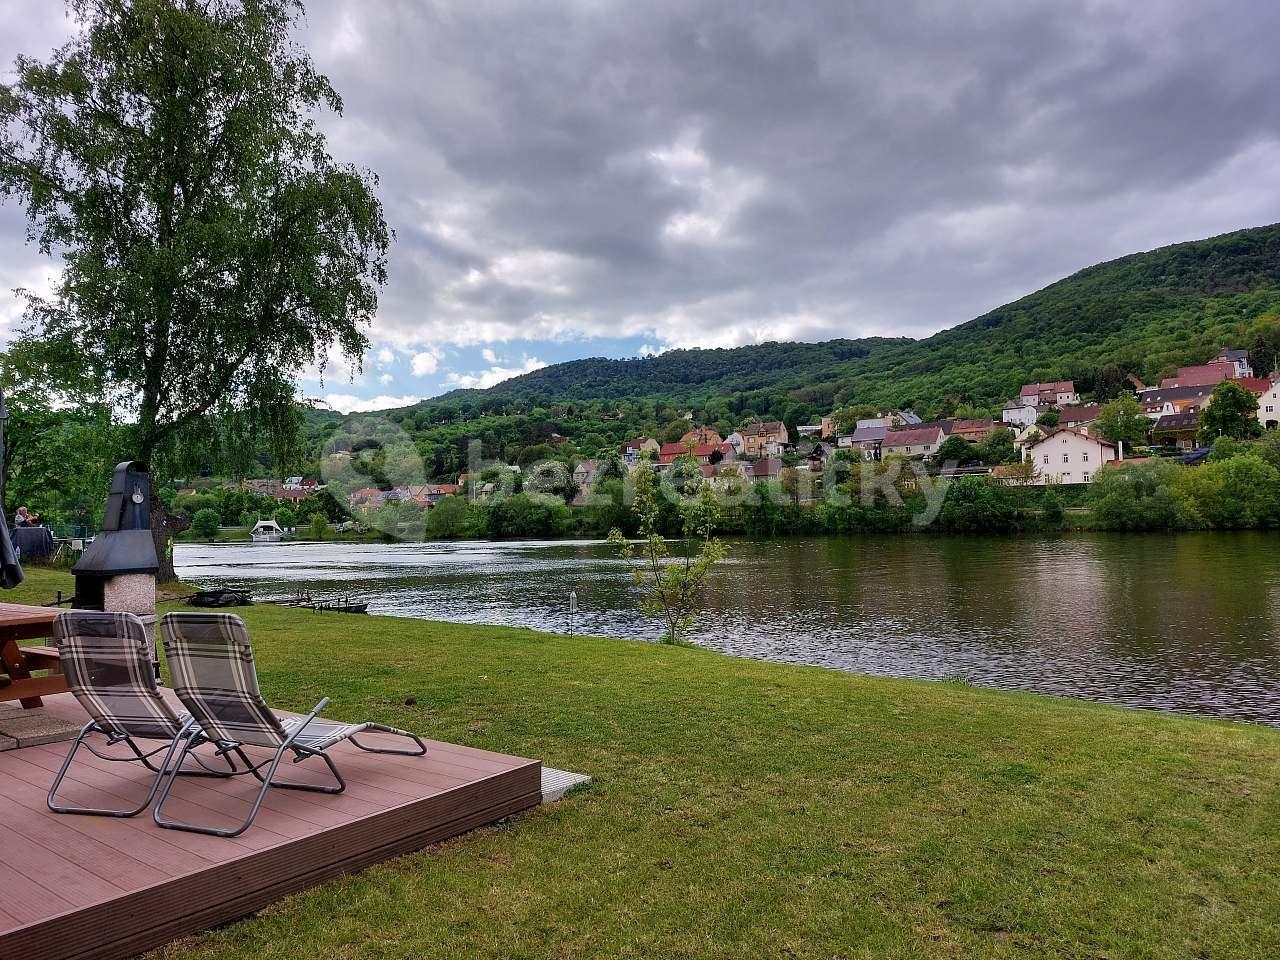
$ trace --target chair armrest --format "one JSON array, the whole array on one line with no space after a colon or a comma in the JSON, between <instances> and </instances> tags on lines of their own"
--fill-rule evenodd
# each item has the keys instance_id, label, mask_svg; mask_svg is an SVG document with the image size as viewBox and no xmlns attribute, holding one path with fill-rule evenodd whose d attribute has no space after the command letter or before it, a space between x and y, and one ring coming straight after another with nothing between
<instances>
[{"instance_id":1,"label":"chair armrest","mask_svg":"<svg viewBox=\"0 0 1280 960\"><path fill-rule=\"evenodd\" d=\"M324 696L306 717L290 734L281 746L281 750L294 742L299 735L311 721L317 718L320 713L330 702L330 698Z\"/></svg>"}]
</instances>

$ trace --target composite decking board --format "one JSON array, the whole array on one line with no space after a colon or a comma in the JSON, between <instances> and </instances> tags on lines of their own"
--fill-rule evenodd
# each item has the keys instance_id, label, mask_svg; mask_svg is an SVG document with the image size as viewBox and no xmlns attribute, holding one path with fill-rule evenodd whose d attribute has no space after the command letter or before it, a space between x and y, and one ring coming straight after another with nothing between
<instances>
[{"instance_id":1,"label":"composite decking board","mask_svg":"<svg viewBox=\"0 0 1280 960\"><path fill-rule=\"evenodd\" d=\"M126 957L161 944L179 935L242 916L319 881L407 853L536 805L539 793L531 787L540 780L539 764L535 762L444 794L389 809L381 815L270 849L130 894L92 909L67 912L0 937L0 957L11 947L23 960L49 960L73 957L82 960ZM474 793L477 787L486 787L483 805L461 804L455 793ZM471 805L471 810L450 816Z\"/></svg>"},{"instance_id":2,"label":"composite decking board","mask_svg":"<svg viewBox=\"0 0 1280 960\"><path fill-rule=\"evenodd\" d=\"M77 764L60 786L59 797L76 805L95 804L136 804L146 796L146 788L141 781L129 782L113 771L94 770L89 764ZM214 801L198 802L189 798L173 797L166 806L166 811L177 817L188 819L199 819L219 815ZM258 849L270 840L266 838L242 836L228 839L231 844L249 850ZM32 764L51 783L56 772L37 762ZM273 827L264 820L262 825L266 834L275 835ZM122 784L133 788L127 791L122 788ZM209 844L202 844L205 849L213 849ZM28 762L21 758L16 762ZM199 835L186 834L193 838ZM287 839L282 835L276 839Z\"/></svg>"},{"instance_id":3,"label":"composite decking board","mask_svg":"<svg viewBox=\"0 0 1280 960\"><path fill-rule=\"evenodd\" d=\"M343 873L349 873L394 857L414 852L430 845L527 809L536 804L536 797L524 796L428 831L417 834L403 842L376 848L370 847L365 854L341 864L332 864L257 890L253 893L216 904L185 904L191 912L166 918L153 927L118 937L106 945L92 935L81 937L80 942L88 945L79 953L34 953L29 960L62 960L65 956L79 960L116 960L148 950L191 932L246 916L272 902Z\"/></svg>"},{"instance_id":4,"label":"composite decking board","mask_svg":"<svg viewBox=\"0 0 1280 960\"><path fill-rule=\"evenodd\" d=\"M465 775L454 766L443 767L438 759L421 770L397 771L398 777L372 769L367 775L363 768L350 762L371 756L341 745L332 754L348 785L347 791L338 795L309 794L304 792L268 792L263 809L287 809L294 817L318 824L346 820L339 813L356 813L359 806L367 811L385 806L385 795L397 793L408 800L420 796L424 786L443 790L468 781L475 774ZM229 780L183 780L173 790L174 799L190 794L189 785L198 782L208 787L201 794L202 802L225 813L234 814L236 810L230 800L243 804L240 815L245 814L256 793L257 781L245 775ZM326 783L327 771L317 759L299 765L281 764L282 776L318 783ZM55 745L34 761L56 773L67 749L57 750ZM124 766L87 755L86 763L109 774L121 776ZM81 768L79 756L75 770Z\"/></svg>"},{"instance_id":5,"label":"composite decking board","mask_svg":"<svg viewBox=\"0 0 1280 960\"><path fill-rule=\"evenodd\" d=\"M0 801L8 804L6 827L26 839L0 848L0 888L7 893L0 910L0 960L113 960L133 955L208 926L240 917L321 880L404 854L539 804L541 771L539 762L428 740L428 755L418 758L366 754L344 744L332 752L349 785L347 794L327 795L272 790L256 824L237 841L158 829L147 812L131 819L54 815L45 808L45 794L68 745L56 744L0 753ZM195 778L182 780L171 801L175 816L198 815L211 819L244 816L257 782L243 777L230 780ZM146 771L138 764L114 764L85 755L68 794L101 802L105 791L138 799L145 795ZM67 694L48 699L52 711L79 719L79 706ZM301 778L309 763L281 765L287 776ZM310 779L323 780L323 766Z\"/></svg>"}]
</instances>

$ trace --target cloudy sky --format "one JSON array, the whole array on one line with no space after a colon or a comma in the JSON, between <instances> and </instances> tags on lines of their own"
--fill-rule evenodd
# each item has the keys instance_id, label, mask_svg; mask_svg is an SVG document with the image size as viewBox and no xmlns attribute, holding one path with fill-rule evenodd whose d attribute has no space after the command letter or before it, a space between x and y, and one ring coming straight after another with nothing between
<instances>
[{"instance_id":1,"label":"cloudy sky","mask_svg":"<svg viewBox=\"0 0 1280 960\"><path fill-rule=\"evenodd\" d=\"M364 371L353 379L342 367L302 386L343 409L397 405L459 386L485 385L547 363L584 356L633 356L669 348L877 334L921 336L963 321L1091 263L1169 243L1280 220L1280 4L1269 2L933 2L613 0L312 0L301 38L345 98L345 116L327 123L334 155L375 169L398 240ZM55 0L0 0L0 64L21 52L44 55L69 28ZM19 210L0 206L0 330L11 329L18 313L10 288L47 284L52 266L25 245Z\"/></svg>"}]
</instances>

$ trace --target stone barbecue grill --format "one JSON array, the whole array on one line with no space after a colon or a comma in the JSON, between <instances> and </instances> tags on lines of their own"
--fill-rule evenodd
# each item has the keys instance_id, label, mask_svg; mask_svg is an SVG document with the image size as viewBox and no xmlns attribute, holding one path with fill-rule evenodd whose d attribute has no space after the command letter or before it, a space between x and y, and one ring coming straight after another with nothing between
<instances>
[{"instance_id":1,"label":"stone barbecue grill","mask_svg":"<svg viewBox=\"0 0 1280 960\"><path fill-rule=\"evenodd\" d=\"M105 511L102 530L85 550L72 569L75 580L75 596L73 606L77 608L129 612L144 618L154 618L157 573L159 566L150 525L151 486L147 464L137 461L124 461L115 468Z\"/></svg>"}]
</instances>

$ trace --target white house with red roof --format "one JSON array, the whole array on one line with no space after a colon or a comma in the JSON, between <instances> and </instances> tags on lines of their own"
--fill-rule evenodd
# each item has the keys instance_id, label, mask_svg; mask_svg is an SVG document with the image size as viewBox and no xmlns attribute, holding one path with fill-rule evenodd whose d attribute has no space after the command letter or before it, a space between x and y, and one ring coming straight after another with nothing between
<instances>
[{"instance_id":1,"label":"white house with red roof","mask_svg":"<svg viewBox=\"0 0 1280 960\"><path fill-rule=\"evenodd\" d=\"M1035 466L1034 484L1058 483L1069 484L1088 483L1102 465L1122 458L1122 452L1117 445L1078 429L1059 427L1047 433L1044 437L1025 446L1023 452L1024 460L1030 460Z\"/></svg>"},{"instance_id":2,"label":"white house with red roof","mask_svg":"<svg viewBox=\"0 0 1280 960\"><path fill-rule=\"evenodd\" d=\"M1080 398L1073 381L1061 381L1024 384L1020 389L1019 402L1024 406L1032 407L1041 406L1063 406L1079 404Z\"/></svg>"}]
</instances>

